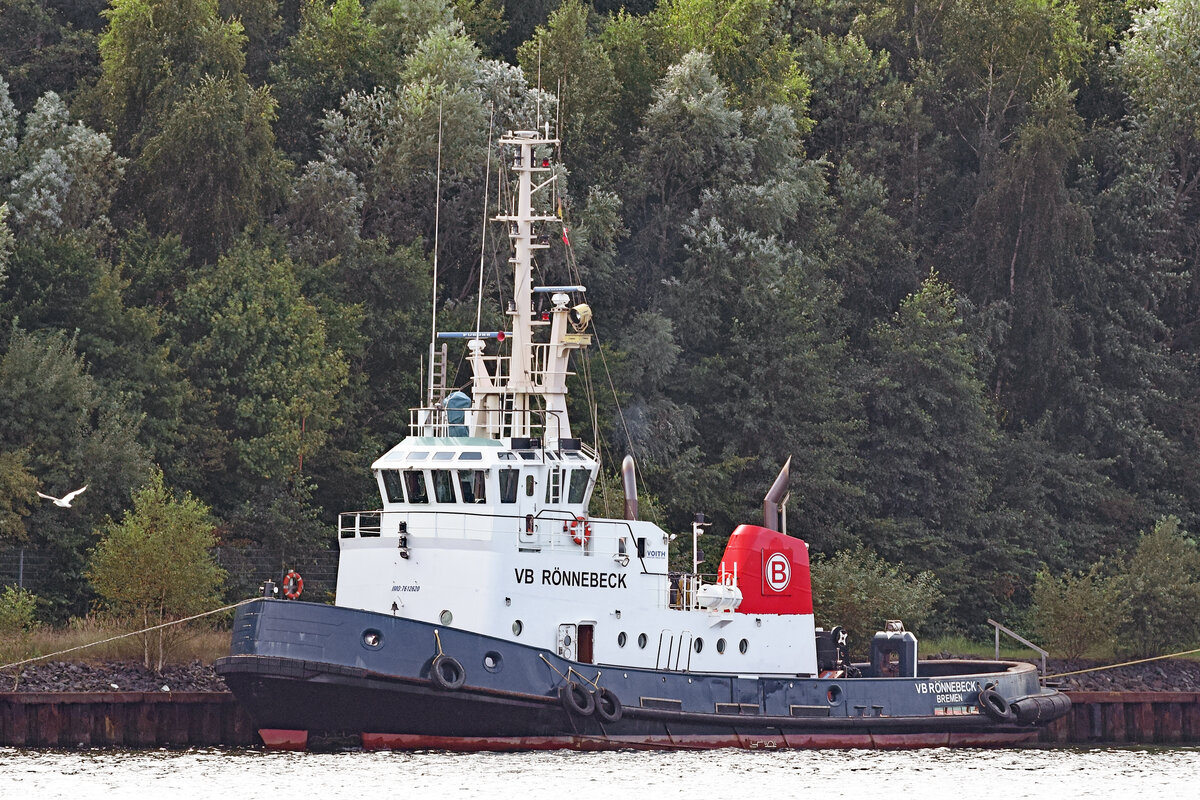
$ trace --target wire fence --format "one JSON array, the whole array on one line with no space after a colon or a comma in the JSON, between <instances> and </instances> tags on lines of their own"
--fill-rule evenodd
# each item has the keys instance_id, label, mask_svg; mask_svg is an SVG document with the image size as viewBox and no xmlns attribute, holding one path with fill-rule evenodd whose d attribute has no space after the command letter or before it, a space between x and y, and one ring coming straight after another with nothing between
<instances>
[{"instance_id":1,"label":"wire fence","mask_svg":"<svg viewBox=\"0 0 1200 800\"><path fill-rule=\"evenodd\" d=\"M226 572L225 595L231 602L259 594L265 581L272 580L278 585L289 570L294 570L300 574L304 581L303 599L315 602L332 602L336 588L338 557L337 551L317 552L291 558L261 552L229 547L214 550L214 559ZM0 549L0 591L9 586L27 589L36 594L44 587L52 587L63 580L57 573L58 567L52 557L27 547L12 546Z\"/></svg>"}]
</instances>

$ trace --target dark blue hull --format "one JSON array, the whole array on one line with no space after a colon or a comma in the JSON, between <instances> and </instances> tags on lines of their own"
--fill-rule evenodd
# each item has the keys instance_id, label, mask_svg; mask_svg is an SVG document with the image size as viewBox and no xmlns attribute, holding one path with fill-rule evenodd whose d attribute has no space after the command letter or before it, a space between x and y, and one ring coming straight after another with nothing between
<instances>
[{"instance_id":1,"label":"dark blue hull","mask_svg":"<svg viewBox=\"0 0 1200 800\"><path fill-rule=\"evenodd\" d=\"M477 634L380 614L312 603L259 600L242 607L235 620L231 655L216 662L217 670L251 715L268 745L283 747L358 745L369 747L485 749L672 747L904 747L950 745L977 746L1015 743L1036 737L1036 726L1066 713L1070 701L1053 690L1041 688L1032 665L1003 662L921 662L917 678L743 677L572 663L548 651ZM979 692L990 689L1001 696L1002 713L979 703Z\"/></svg>"}]
</instances>

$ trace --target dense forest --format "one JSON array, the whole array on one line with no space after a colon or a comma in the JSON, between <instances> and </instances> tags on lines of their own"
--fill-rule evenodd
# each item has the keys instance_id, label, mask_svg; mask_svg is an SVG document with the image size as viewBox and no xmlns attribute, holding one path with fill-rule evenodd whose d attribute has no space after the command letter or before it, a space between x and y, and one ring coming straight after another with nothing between
<instances>
[{"instance_id":1,"label":"dense forest","mask_svg":"<svg viewBox=\"0 0 1200 800\"><path fill-rule=\"evenodd\" d=\"M503 131L549 121L562 139L560 193L569 246L556 237L538 261L539 281L564 282L578 269L595 312L597 344L576 366L572 413L613 474L627 452L637 459L644 501L665 528L685 532L694 511L714 519L709 540L761 515L762 497L786 459L792 457L787 526L818 554L853 551L937 576L943 630L1018 615L1031 604L1036 573L1083 573L1102 559L1119 560L1164 516L1195 529L1200 492L1200 2L1196 0L150 0L0 0L0 545L7 575L19 549L47 621L86 614L95 596L84 576L99 530L131 507L133 493L155 481L212 509L231 598L253 589L265 563L279 569L328 557L338 511L378 507L367 465L405 433L428 343L431 297L445 328L473 329L480 285L485 313L495 314L509 291L507 237L482 225ZM70 510L40 500L86 485Z\"/></svg>"}]
</instances>

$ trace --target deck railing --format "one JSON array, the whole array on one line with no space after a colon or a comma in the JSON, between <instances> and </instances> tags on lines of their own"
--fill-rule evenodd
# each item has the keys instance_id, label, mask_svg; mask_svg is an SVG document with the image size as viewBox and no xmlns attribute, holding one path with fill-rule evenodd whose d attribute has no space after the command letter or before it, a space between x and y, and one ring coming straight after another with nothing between
<instances>
[{"instance_id":1,"label":"deck railing","mask_svg":"<svg viewBox=\"0 0 1200 800\"><path fill-rule=\"evenodd\" d=\"M1000 633L1002 632L1040 654L1041 660L1040 676L1046 675L1046 660L1048 656L1048 652L1028 640L995 620L989 618L987 622L995 628L995 658L999 661L1000 643Z\"/></svg>"}]
</instances>

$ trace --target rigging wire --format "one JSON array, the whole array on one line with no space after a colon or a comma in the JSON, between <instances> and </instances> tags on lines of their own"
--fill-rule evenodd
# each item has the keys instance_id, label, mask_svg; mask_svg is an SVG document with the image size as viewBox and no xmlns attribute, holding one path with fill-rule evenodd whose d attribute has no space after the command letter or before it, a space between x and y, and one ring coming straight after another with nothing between
<instances>
[{"instance_id":1,"label":"rigging wire","mask_svg":"<svg viewBox=\"0 0 1200 800\"><path fill-rule=\"evenodd\" d=\"M1047 675L1042 677L1043 680L1063 677L1118 668L1161 660L1180 657L1200 653L1200 648L1170 654L1163 655L1109 665Z\"/></svg>"},{"instance_id":2,"label":"rigging wire","mask_svg":"<svg viewBox=\"0 0 1200 800\"><path fill-rule=\"evenodd\" d=\"M587 399L591 418L594 448L600 457L602 470L604 462L602 450L608 450L610 463L616 463L615 457L608 448L602 448L600 442L598 412L594 383L591 378L591 351L582 351L584 366L584 392ZM603 348L597 323L594 319L591 324L604 373L628 447L636 461L635 443L616 390ZM565 262L570 279L579 285L583 284L582 275L569 233L565 211L561 196L557 196L557 212L563 228L563 240L565 247ZM608 512L607 482L599 480L606 516ZM641 470L637 469L634 474L639 487L639 492L644 493L646 489ZM559 185L555 182L555 193Z\"/></svg>"}]
</instances>

